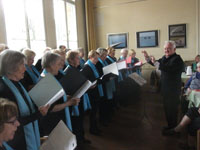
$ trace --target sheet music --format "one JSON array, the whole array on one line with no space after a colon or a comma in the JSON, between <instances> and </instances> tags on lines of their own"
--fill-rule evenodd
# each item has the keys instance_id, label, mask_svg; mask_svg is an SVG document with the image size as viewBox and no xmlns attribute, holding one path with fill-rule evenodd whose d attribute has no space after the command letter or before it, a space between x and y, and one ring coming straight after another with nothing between
<instances>
[{"instance_id":1,"label":"sheet music","mask_svg":"<svg viewBox=\"0 0 200 150\"><path fill-rule=\"evenodd\" d=\"M49 73L46 76L40 80L29 92L29 94L31 98L38 107L48 105L46 104L50 104L50 105L63 96L65 92L64 91L64 90L57 80L56 80L54 76Z\"/></svg>"},{"instance_id":2,"label":"sheet music","mask_svg":"<svg viewBox=\"0 0 200 150\"><path fill-rule=\"evenodd\" d=\"M53 130L50 134L47 140L41 145L40 150L74 150L77 145L76 137L67 127L62 120L61 120Z\"/></svg>"},{"instance_id":3,"label":"sheet music","mask_svg":"<svg viewBox=\"0 0 200 150\"><path fill-rule=\"evenodd\" d=\"M119 75L119 74L116 62L115 62L111 64L104 67L103 66L103 71L104 75L106 75L110 73L112 73L118 75Z\"/></svg>"},{"instance_id":4,"label":"sheet music","mask_svg":"<svg viewBox=\"0 0 200 150\"><path fill-rule=\"evenodd\" d=\"M128 76L132 79L141 86L142 86L147 83L147 81L136 73L133 73Z\"/></svg>"},{"instance_id":5,"label":"sheet music","mask_svg":"<svg viewBox=\"0 0 200 150\"><path fill-rule=\"evenodd\" d=\"M91 86L94 86L97 82L97 81L96 79L93 83L88 80L75 92L75 95L74 93L73 98L81 98Z\"/></svg>"},{"instance_id":6,"label":"sheet music","mask_svg":"<svg viewBox=\"0 0 200 150\"><path fill-rule=\"evenodd\" d=\"M134 66L142 66L142 62L140 61L136 63L135 62Z\"/></svg>"},{"instance_id":7,"label":"sheet music","mask_svg":"<svg viewBox=\"0 0 200 150\"><path fill-rule=\"evenodd\" d=\"M117 66L118 70L126 69L127 68L126 61L119 61L121 62L117 62Z\"/></svg>"}]
</instances>

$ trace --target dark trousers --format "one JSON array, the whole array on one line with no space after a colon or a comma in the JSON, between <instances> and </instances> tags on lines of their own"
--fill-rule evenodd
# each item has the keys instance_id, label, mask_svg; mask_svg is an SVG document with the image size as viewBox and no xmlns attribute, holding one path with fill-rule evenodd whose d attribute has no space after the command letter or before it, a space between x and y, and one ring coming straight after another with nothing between
<instances>
[{"instance_id":1,"label":"dark trousers","mask_svg":"<svg viewBox=\"0 0 200 150\"><path fill-rule=\"evenodd\" d=\"M179 96L178 94L176 95L165 94L163 97L163 101L165 114L168 125L168 127L173 128L177 126L178 112L178 106L180 99L179 101Z\"/></svg>"},{"instance_id":2,"label":"dark trousers","mask_svg":"<svg viewBox=\"0 0 200 150\"><path fill-rule=\"evenodd\" d=\"M153 70L150 76L150 85L158 88L159 91L160 89L160 78L156 71L157 70Z\"/></svg>"},{"instance_id":3,"label":"dark trousers","mask_svg":"<svg viewBox=\"0 0 200 150\"><path fill-rule=\"evenodd\" d=\"M113 99L107 100L109 99L103 98L100 100L99 115L99 121L102 123L108 123L111 117L111 113L113 105Z\"/></svg>"},{"instance_id":4,"label":"dark trousers","mask_svg":"<svg viewBox=\"0 0 200 150\"><path fill-rule=\"evenodd\" d=\"M77 141L81 141L84 140L84 112L83 105L83 101L81 98L81 102L79 104L79 116L71 116L72 125L73 133L76 135Z\"/></svg>"},{"instance_id":5,"label":"dark trousers","mask_svg":"<svg viewBox=\"0 0 200 150\"><path fill-rule=\"evenodd\" d=\"M198 128L199 130L200 128L200 115L198 111L199 108L195 107L193 107L189 109L188 110L186 114L191 120L191 122L188 127L189 134L192 136L196 136Z\"/></svg>"},{"instance_id":6,"label":"dark trousers","mask_svg":"<svg viewBox=\"0 0 200 150\"><path fill-rule=\"evenodd\" d=\"M90 113L90 118L89 116L90 120L90 131L96 131L98 129L97 122L97 114L99 107L99 99L95 99L90 96L90 100L91 106L92 107Z\"/></svg>"}]
</instances>

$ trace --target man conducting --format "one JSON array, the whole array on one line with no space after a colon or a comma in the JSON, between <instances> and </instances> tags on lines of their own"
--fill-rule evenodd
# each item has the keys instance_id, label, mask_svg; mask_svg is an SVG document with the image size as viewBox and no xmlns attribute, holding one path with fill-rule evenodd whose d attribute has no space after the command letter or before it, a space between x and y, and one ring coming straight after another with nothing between
<instances>
[{"instance_id":1,"label":"man conducting","mask_svg":"<svg viewBox=\"0 0 200 150\"><path fill-rule=\"evenodd\" d=\"M165 127L164 126L163 131L173 128L177 125L178 108L179 100L180 102L179 98L181 90L181 74L183 70L184 64L182 59L179 54L178 56L176 53L176 45L174 41L165 41L164 47L164 51L165 55L160 59L158 61L160 64L159 68L161 71L161 91L163 98L164 109L166 118L168 124L169 125Z\"/></svg>"}]
</instances>

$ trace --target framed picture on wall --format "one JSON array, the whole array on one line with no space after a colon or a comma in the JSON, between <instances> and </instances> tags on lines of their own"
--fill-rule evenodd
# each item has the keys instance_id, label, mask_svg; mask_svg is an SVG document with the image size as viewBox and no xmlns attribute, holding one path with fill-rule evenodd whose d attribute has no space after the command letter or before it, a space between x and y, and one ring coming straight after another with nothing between
<instances>
[{"instance_id":1,"label":"framed picture on wall","mask_svg":"<svg viewBox=\"0 0 200 150\"><path fill-rule=\"evenodd\" d=\"M128 33L109 33L108 35L107 33L108 42L108 46L110 47L114 47L116 49L120 49L129 47L128 46Z\"/></svg>"},{"instance_id":2,"label":"framed picture on wall","mask_svg":"<svg viewBox=\"0 0 200 150\"><path fill-rule=\"evenodd\" d=\"M137 40L137 48L142 48L153 47L157 47L158 45L158 30L153 30L149 31L146 31L136 32Z\"/></svg>"},{"instance_id":3,"label":"framed picture on wall","mask_svg":"<svg viewBox=\"0 0 200 150\"><path fill-rule=\"evenodd\" d=\"M186 47L186 24L176 24L174 25L169 25L169 30L168 28L169 32L169 40L171 40L175 41L177 49L178 48L182 48Z\"/></svg>"}]
</instances>

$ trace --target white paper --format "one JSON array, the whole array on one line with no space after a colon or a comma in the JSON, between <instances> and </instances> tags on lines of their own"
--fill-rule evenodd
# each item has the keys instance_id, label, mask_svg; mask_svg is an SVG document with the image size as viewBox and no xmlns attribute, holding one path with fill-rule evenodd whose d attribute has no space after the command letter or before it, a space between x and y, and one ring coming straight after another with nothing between
<instances>
[{"instance_id":1,"label":"white paper","mask_svg":"<svg viewBox=\"0 0 200 150\"><path fill-rule=\"evenodd\" d=\"M58 93L53 96L45 105L46 107L46 105L50 105L54 103L55 101L59 99L63 96L64 96L65 93L63 89L61 89Z\"/></svg>"},{"instance_id":2,"label":"white paper","mask_svg":"<svg viewBox=\"0 0 200 150\"><path fill-rule=\"evenodd\" d=\"M31 98L38 107L48 105L46 104L50 104L50 105L63 96L65 92L64 91L64 90L57 80L56 80L54 76L49 73L46 76L40 80L29 92L29 94Z\"/></svg>"},{"instance_id":3,"label":"white paper","mask_svg":"<svg viewBox=\"0 0 200 150\"><path fill-rule=\"evenodd\" d=\"M115 62L111 64L104 67L103 66L103 71L104 75L106 75L110 73L112 73L118 75L119 75L119 74L116 62Z\"/></svg>"},{"instance_id":4,"label":"white paper","mask_svg":"<svg viewBox=\"0 0 200 150\"><path fill-rule=\"evenodd\" d=\"M77 145L76 137L67 127L64 123L63 121L60 121L50 134L47 140L41 145L40 150L74 150Z\"/></svg>"},{"instance_id":5,"label":"white paper","mask_svg":"<svg viewBox=\"0 0 200 150\"><path fill-rule=\"evenodd\" d=\"M97 82L97 80L95 80L92 84L91 86L94 86Z\"/></svg>"},{"instance_id":6,"label":"white paper","mask_svg":"<svg viewBox=\"0 0 200 150\"><path fill-rule=\"evenodd\" d=\"M140 61L136 63L135 62L134 66L142 66L142 62Z\"/></svg>"},{"instance_id":7,"label":"white paper","mask_svg":"<svg viewBox=\"0 0 200 150\"><path fill-rule=\"evenodd\" d=\"M147 83L147 81L136 73L133 73L128 76L132 79L141 86L142 86Z\"/></svg>"},{"instance_id":8,"label":"white paper","mask_svg":"<svg viewBox=\"0 0 200 150\"><path fill-rule=\"evenodd\" d=\"M118 70L125 69L127 68L126 61L120 61L122 62L118 62L117 65Z\"/></svg>"},{"instance_id":9,"label":"white paper","mask_svg":"<svg viewBox=\"0 0 200 150\"><path fill-rule=\"evenodd\" d=\"M187 66L186 74L187 76L191 76L192 74L192 67L191 66Z\"/></svg>"},{"instance_id":10,"label":"white paper","mask_svg":"<svg viewBox=\"0 0 200 150\"><path fill-rule=\"evenodd\" d=\"M81 98L90 87L95 85L97 82L97 80L95 80L92 84L88 79L76 92L73 96L73 98Z\"/></svg>"}]
</instances>

